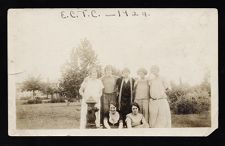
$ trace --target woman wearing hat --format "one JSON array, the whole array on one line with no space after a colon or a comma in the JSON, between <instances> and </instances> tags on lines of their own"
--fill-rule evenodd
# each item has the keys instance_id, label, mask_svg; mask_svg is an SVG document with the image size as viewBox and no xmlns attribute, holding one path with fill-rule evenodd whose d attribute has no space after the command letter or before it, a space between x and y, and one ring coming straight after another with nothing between
<instances>
[{"instance_id":1,"label":"woman wearing hat","mask_svg":"<svg viewBox=\"0 0 225 146\"><path fill-rule=\"evenodd\" d=\"M128 68L124 68L122 71L122 77L118 79L116 83L118 90L119 93L117 94L119 95L118 100L118 107L123 120L123 124L125 125L125 123L126 115L130 113L131 111L131 105L134 100L134 84L135 80L134 79L130 77L130 70Z\"/></svg>"},{"instance_id":2,"label":"woman wearing hat","mask_svg":"<svg viewBox=\"0 0 225 146\"><path fill-rule=\"evenodd\" d=\"M151 73L155 76L154 78L150 80L149 85L150 83L150 96L151 96L149 104L149 111L150 117L149 119L150 127L155 128L170 128L171 126L171 114L169 104L167 100L167 96L165 92L167 89L168 91L168 86L164 79L159 75L159 67L157 66L152 66L151 69Z\"/></svg>"},{"instance_id":3,"label":"woman wearing hat","mask_svg":"<svg viewBox=\"0 0 225 146\"><path fill-rule=\"evenodd\" d=\"M140 107L140 114L141 112L144 116L144 117L147 121L148 123L149 115L149 97L150 99L149 90L149 85L148 81L145 76L147 75L147 70L145 68L142 68L138 69L137 73L139 76L140 77L136 80L134 85L135 89L135 101Z\"/></svg>"}]
</instances>

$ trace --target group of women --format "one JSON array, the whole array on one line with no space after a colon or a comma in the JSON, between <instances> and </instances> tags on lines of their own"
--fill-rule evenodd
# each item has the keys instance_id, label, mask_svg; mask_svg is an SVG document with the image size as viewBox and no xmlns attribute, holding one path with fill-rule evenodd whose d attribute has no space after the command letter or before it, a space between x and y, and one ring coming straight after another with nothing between
<instances>
[{"instance_id":1,"label":"group of women","mask_svg":"<svg viewBox=\"0 0 225 146\"><path fill-rule=\"evenodd\" d=\"M87 106L86 102L91 96L96 102L96 107L100 109L96 114L96 121L95 121L97 128L102 126L107 129L114 128L171 128L171 115L166 93L165 93L168 88L167 84L164 80L159 74L159 66L151 66L150 73L155 77L150 79L146 77L147 73L147 69L141 68L137 71L139 78L135 80L130 75L130 71L127 67L122 70L122 77L117 77L112 74L112 66L107 65L104 70L104 76L100 78L97 78L97 68L91 68L88 77L84 79L81 85L79 92L82 97L81 107L81 111L80 128L83 129L86 127L86 122Z\"/></svg>"}]
</instances>

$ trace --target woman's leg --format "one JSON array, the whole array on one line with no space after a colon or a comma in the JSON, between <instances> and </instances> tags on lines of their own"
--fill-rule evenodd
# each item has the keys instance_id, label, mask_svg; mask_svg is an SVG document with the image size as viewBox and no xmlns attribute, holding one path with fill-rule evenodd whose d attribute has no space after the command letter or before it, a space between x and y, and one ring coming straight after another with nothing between
<instances>
[{"instance_id":1,"label":"woman's leg","mask_svg":"<svg viewBox=\"0 0 225 146\"><path fill-rule=\"evenodd\" d=\"M103 112L106 113L109 111L109 96L107 94L103 94L103 105L102 109L103 107Z\"/></svg>"},{"instance_id":2,"label":"woman's leg","mask_svg":"<svg viewBox=\"0 0 225 146\"><path fill-rule=\"evenodd\" d=\"M141 99L138 99L134 101L139 105L140 109L140 111L139 112L143 114L143 101Z\"/></svg>"},{"instance_id":3,"label":"woman's leg","mask_svg":"<svg viewBox=\"0 0 225 146\"><path fill-rule=\"evenodd\" d=\"M167 100L165 99L161 99L163 100L159 100L159 109L157 121L155 127L162 128L171 128L171 117L170 108Z\"/></svg>"},{"instance_id":4,"label":"woman's leg","mask_svg":"<svg viewBox=\"0 0 225 146\"><path fill-rule=\"evenodd\" d=\"M147 123L149 123L149 100L148 99L144 99L143 101L142 99L143 111L143 115Z\"/></svg>"},{"instance_id":5,"label":"woman's leg","mask_svg":"<svg viewBox=\"0 0 225 146\"><path fill-rule=\"evenodd\" d=\"M116 93L111 93L110 96L109 101L109 105L112 101L112 103L116 103L117 105L117 102Z\"/></svg>"},{"instance_id":6,"label":"woman's leg","mask_svg":"<svg viewBox=\"0 0 225 146\"><path fill-rule=\"evenodd\" d=\"M96 103L95 108L96 106L99 110L95 113L96 117L95 123L96 125L96 127L100 127L100 100Z\"/></svg>"},{"instance_id":7,"label":"woman's leg","mask_svg":"<svg viewBox=\"0 0 225 146\"><path fill-rule=\"evenodd\" d=\"M80 119L80 129L85 129L86 127L86 121L87 109L87 105L82 98L81 105Z\"/></svg>"},{"instance_id":8,"label":"woman's leg","mask_svg":"<svg viewBox=\"0 0 225 146\"><path fill-rule=\"evenodd\" d=\"M157 123L158 113L158 107L159 109L158 104L158 100L154 100L150 99L149 104L149 124L150 128L155 128Z\"/></svg>"},{"instance_id":9,"label":"woman's leg","mask_svg":"<svg viewBox=\"0 0 225 146\"><path fill-rule=\"evenodd\" d=\"M100 116L101 123L103 123L103 119L106 112L108 110L107 105L108 105L107 96L103 93L103 94L101 98L101 110L100 108L101 114L100 112L101 118Z\"/></svg>"}]
</instances>

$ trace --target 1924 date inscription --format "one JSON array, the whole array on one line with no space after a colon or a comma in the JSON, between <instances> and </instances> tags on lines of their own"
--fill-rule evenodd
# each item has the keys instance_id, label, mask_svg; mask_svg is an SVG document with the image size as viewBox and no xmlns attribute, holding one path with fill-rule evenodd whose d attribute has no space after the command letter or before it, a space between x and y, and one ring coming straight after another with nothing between
<instances>
[{"instance_id":1,"label":"1924 date inscription","mask_svg":"<svg viewBox=\"0 0 225 146\"><path fill-rule=\"evenodd\" d=\"M109 12L105 12L94 9L84 9L82 10L69 10L61 11L61 18L63 19L67 19L74 18L72 19L87 18L94 18L109 17L113 17L117 18L124 17L150 17L150 13L146 11L138 10L125 10L127 9L120 10L120 9Z\"/></svg>"}]
</instances>

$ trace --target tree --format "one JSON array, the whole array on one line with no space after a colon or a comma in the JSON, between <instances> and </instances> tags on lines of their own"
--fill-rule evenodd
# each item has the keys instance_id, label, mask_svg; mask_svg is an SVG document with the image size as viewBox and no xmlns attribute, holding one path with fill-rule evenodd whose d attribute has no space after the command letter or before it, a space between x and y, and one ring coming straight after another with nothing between
<instances>
[{"instance_id":1,"label":"tree","mask_svg":"<svg viewBox=\"0 0 225 146\"><path fill-rule=\"evenodd\" d=\"M22 87L22 91L32 91L33 93L33 100L35 96L35 91L40 90L41 90L41 83L42 85L40 78L40 76L36 77L33 76L29 77L28 78L25 82L24 80Z\"/></svg>"},{"instance_id":2,"label":"tree","mask_svg":"<svg viewBox=\"0 0 225 146\"><path fill-rule=\"evenodd\" d=\"M98 69L99 73L101 73L101 67L97 61L97 56L92 48L92 46L90 42L85 38L86 39L81 40L80 46L79 44L78 47L72 49L70 57L70 61L66 64L65 65L63 69L62 78L60 81L59 86L62 93L64 95L68 98L79 98L79 89L81 84L85 77L87 77L89 68L93 66L96 66Z\"/></svg>"},{"instance_id":3,"label":"tree","mask_svg":"<svg viewBox=\"0 0 225 146\"><path fill-rule=\"evenodd\" d=\"M200 85L201 89L208 92L209 96L211 96L211 90L210 75L210 70L206 70L206 72L205 72L203 80L201 84Z\"/></svg>"},{"instance_id":4,"label":"tree","mask_svg":"<svg viewBox=\"0 0 225 146\"><path fill-rule=\"evenodd\" d=\"M41 86L42 86L40 90L45 94L47 95L47 99L49 94L50 96L51 94L51 98L52 98L54 93L56 93L60 92L57 86L58 85L54 83L44 82L46 83L42 83Z\"/></svg>"},{"instance_id":5,"label":"tree","mask_svg":"<svg viewBox=\"0 0 225 146\"><path fill-rule=\"evenodd\" d=\"M86 75L87 75L89 68L93 66L97 66L99 65L97 61L97 54L96 56L94 49L93 51L92 46L90 42L85 38L86 39L81 40L81 43L78 47L76 51L78 56L78 60L80 61L79 68L82 73Z\"/></svg>"}]
</instances>

